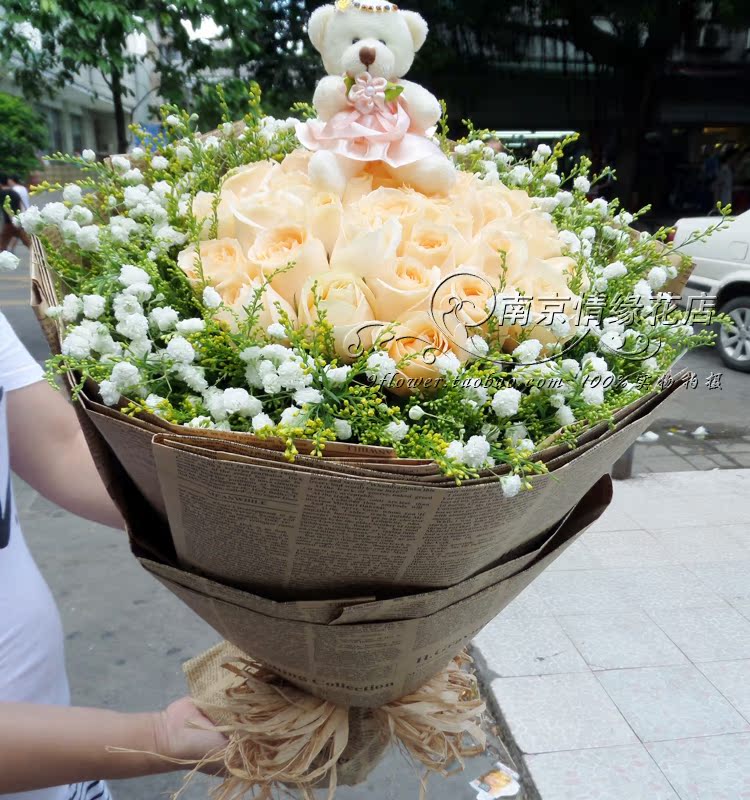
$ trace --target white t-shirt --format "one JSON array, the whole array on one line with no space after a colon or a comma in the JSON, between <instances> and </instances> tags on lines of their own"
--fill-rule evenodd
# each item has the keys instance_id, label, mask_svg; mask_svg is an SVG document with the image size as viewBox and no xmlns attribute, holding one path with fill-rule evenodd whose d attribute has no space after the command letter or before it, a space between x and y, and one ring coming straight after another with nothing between
<instances>
[{"instance_id":1,"label":"white t-shirt","mask_svg":"<svg viewBox=\"0 0 750 800\"><path fill-rule=\"evenodd\" d=\"M22 210L29 208L30 202L30 195L28 189L24 186L20 184L12 187L12 191L13 191L18 195L21 200L22 206Z\"/></svg>"},{"instance_id":2,"label":"white t-shirt","mask_svg":"<svg viewBox=\"0 0 750 800\"><path fill-rule=\"evenodd\" d=\"M13 496L9 458L7 408L8 394L39 381L43 378L41 369L17 338L4 315L0 311L0 702L20 702L59 705L68 705L70 701L68 682L65 670L63 632L56 604L28 549L20 527ZM2 796L3 800L68 800L69 786Z\"/></svg>"}]
</instances>

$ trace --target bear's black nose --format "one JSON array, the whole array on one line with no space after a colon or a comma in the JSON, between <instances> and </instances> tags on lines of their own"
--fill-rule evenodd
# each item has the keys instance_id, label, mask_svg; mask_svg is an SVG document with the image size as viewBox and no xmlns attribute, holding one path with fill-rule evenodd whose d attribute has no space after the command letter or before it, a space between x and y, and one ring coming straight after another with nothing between
<instances>
[{"instance_id":1,"label":"bear's black nose","mask_svg":"<svg viewBox=\"0 0 750 800\"><path fill-rule=\"evenodd\" d=\"M377 54L374 48L367 47L363 47L360 51L359 56L362 64L368 67L373 64L376 60Z\"/></svg>"}]
</instances>

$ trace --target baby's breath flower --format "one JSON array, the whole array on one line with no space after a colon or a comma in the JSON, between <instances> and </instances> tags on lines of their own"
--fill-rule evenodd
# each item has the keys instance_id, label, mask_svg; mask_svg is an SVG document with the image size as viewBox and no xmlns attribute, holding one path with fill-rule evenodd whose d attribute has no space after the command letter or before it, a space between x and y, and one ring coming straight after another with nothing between
<instances>
[{"instance_id":1,"label":"baby's breath flower","mask_svg":"<svg viewBox=\"0 0 750 800\"><path fill-rule=\"evenodd\" d=\"M116 170L121 173L125 172L131 168L131 163L128 158L120 155L115 155L110 158L112 167Z\"/></svg>"},{"instance_id":2,"label":"baby's breath flower","mask_svg":"<svg viewBox=\"0 0 750 800\"><path fill-rule=\"evenodd\" d=\"M442 375L448 376L457 374L461 368L461 364L456 354L449 350L448 352L442 353L435 358L435 366Z\"/></svg>"},{"instance_id":3,"label":"baby's breath flower","mask_svg":"<svg viewBox=\"0 0 750 800\"><path fill-rule=\"evenodd\" d=\"M160 407L167 402L164 398L157 394L151 393L146 398L144 402L146 406L150 408L152 412L158 416L163 416L164 412L163 408Z\"/></svg>"},{"instance_id":4,"label":"baby's breath flower","mask_svg":"<svg viewBox=\"0 0 750 800\"><path fill-rule=\"evenodd\" d=\"M194 418L190 421L184 424L185 427L196 429L213 429L215 425L212 419L206 416L199 416Z\"/></svg>"},{"instance_id":5,"label":"baby's breath flower","mask_svg":"<svg viewBox=\"0 0 750 800\"><path fill-rule=\"evenodd\" d=\"M275 427L275 425L271 417L264 413L260 413L253 416L251 423L254 431L259 432L265 429L271 429Z\"/></svg>"},{"instance_id":6,"label":"baby's breath flower","mask_svg":"<svg viewBox=\"0 0 750 800\"><path fill-rule=\"evenodd\" d=\"M134 168L125 172L122 177L123 180L131 184L140 184L143 182L144 178L143 174L140 169Z\"/></svg>"},{"instance_id":7,"label":"baby's breath flower","mask_svg":"<svg viewBox=\"0 0 750 800\"><path fill-rule=\"evenodd\" d=\"M405 438L409 430L407 423L400 421L393 421L386 426L385 433L393 442L400 442Z\"/></svg>"},{"instance_id":8,"label":"baby's breath flower","mask_svg":"<svg viewBox=\"0 0 750 800\"><path fill-rule=\"evenodd\" d=\"M519 408L522 395L520 391L511 387L501 389L494 395L491 406L499 418L508 418L513 416L518 413Z\"/></svg>"},{"instance_id":9,"label":"baby's breath flower","mask_svg":"<svg viewBox=\"0 0 750 800\"><path fill-rule=\"evenodd\" d=\"M539 144L532 155L532 163L538 164L542 162L551 156L552 152L551 148L547 144L541 143L543 144Z\"/></svg>"},{"instance_id":10,"label":"baby's breath flower","mask_svg":"<svg viewBox=\"0 0 750 800\"><path fill-rule=\"evenodd\" d=\"M573 424L576 421L574 413L570 407L566 405L562 405L557 409L555 416L556 421L563 427Z\"/></svg>"},{"instance_id":11,"label":"baby's breath flower","mask_svg":"<svg viewBox=\"0 0 750 800\"><path fill-rule=\"evenodd\" d=\"M585 194L590 191L591 185L589 179L584 176L579 176L575 178L573 183L575 190L581 192Z\"/></svg>"},{"instance_id":12,"label":"baby's breath flower","mask_svg":"<svg viewBox=\"0 0 750 800\"><path fill-rule=\"evenodd\" d=\"M106 300L103 296L97 295L85 295L81 297L82 303L83 315L90 319L95 320L102 316L106 307Z\"/></svg>"},{"instance_id":13,"label":"baby's breath flower","mask_svg":"<svg viewBox=\"0 0 750 800\"><path fill-rule=\"evenodd\" d=\"M526 364L531 364L537 361L543 348L542 343L534 339L529 339L517 346L513 353L514 358L521 363Z\"/></svg>"},{"instance_id":14,"label":"baby's breath flower","mask_svg":"<svg viewBox=\"0 0 750 800\"><path fill-rule=\"evenodd\" d=\"M99 382L99 393L105 405L110 406L115 406L118 402L121 396L121 394L119 390L111 380L103 380Z\"/></svg>"},{"instance_id":15,"label":"baby's breath flower","mask_svg":"<svg viewBox=\"0 0 750 800\"><path fill-rule=\"evenodd\" d=\"M353 433L351 425L348 421L340 419L335 419L333 422L333 428L339 441L347 441L352 438Z\"/></svg>"},{"instance_id":16,"label":"baby's breath flower","mask_svg":"<svg viewBox=\"0 0 750 800\"><path fill-rule=\"evenodd\" d=\"M89 149L83 149L82 156L83 160L90 163L96 161L96 154L93 150Z\"/></svg>"},{"instance_id":17,"label":"baby's breath flower","mask_svg":"<svg viewBox=\"0 0 750 800\"><path fill-rule=\"evenodd\" d=\"M599 406L604 403L604 390L602 385L593 386L589 384L590 385L585 386L582 393L583 401L590 405Z\"/></svg>"},{"instance_id":18,"label":"baby's breath flower","mask_svg":"<svg viewBox=\"0 0 750 800\"><path fill-rule=\"evenodd\" d=\"M186 320L178 321L175 326L177 332L182 335L185 336L196 333L202 332L205 328L205 321L197 318L192 318Z\"/></svg>"},{"instance_id":19,"label":"baby's breath flower","mask_svg":"<svg viewBox=\"0 0 750 800\"><path fill-rule=\"evenodd\" d=\"M225 410L228 415L236 414L246 417L255 417L262 412L262 405L261 401L251 395L244 388L229 388L224 391L222 399Z\"/></svg>"},{"instance_id":20,"label":"baby's breath flower","mask_svg":"<svg viewBox=\"0 0 750 800\"><path fill-rule=\"evenodd\" d=\"M118 362L113 369L110 378L115 387L119 389L121 393L136 388L142 381L142 377L138 368L134 365L127 362Z\"/></svg>"},{"instance_id":21,"label":"baby's breath flower","mask_svg":"<svg viewBox=\"0 0 750 800\"><path fill-rule=\"evenodd\" d=\"M222 304L222 299L220 294L211 286L206 286L203 291L202 299L205 306L210 309L214 309L219 308Z\"/></svg>"},{"instance_id":22,"label":"baby's breath flower","mask_svg":"<svg viewBox=\"0 0 750 800\"><path fill-rule=\"evenodd\" d=\"M169 343L166 350L168 357L175 362L189 364L193 362L195 358L195 351L191 344L183 337L178 335L172 338Z\"/></svg>"},{"instance_id":23,"label":"baby's breath flower","mask_svg":"<svg viewBox=\"0 0 750 800\"><path fill-rule=\"evenodd\" d=\"M323 395L319 390L312 388L305 388L297 391L294 396L294 401L298 406L313 405L319 405L323 399Z\"/></svg>"},{"instance_id":24,"label":"baby's breath flower","mask_svg":"<svg viewBox=\"0 0 750 800\"><path fill-rule=\"evenodd\" d=\"M99 245L100 228L96 225L86 225L79 230L76 236L77 243L82 250L89 251L94 251L98 249Z\"/></svg>"},{"instance_id":25,"label":"baby's breath flower","mask_svg":"<svg viewBox=\"0 0 750 800\"><path fill-rule=\"evenodd\" d=\"M179 319L178 311L168 306L166 307L156 308L152 310L149 316L150 321L162 332L166 332L175 327Z\"/></svg>"},{"instance_id":26,"label":"baby's breath flower","mask_svg":"<svg viewBox=\"0 0 750 800\"><path fill-rule=\"evenodd\" d=\"M116 331L121 335L132 340L144 340L148 338L149 326L148 319L142 314L132 314L119 321L116 327Z\"/></svg>"},{"instance_id":27,"label":"baby's breath flower","mask_svg":"<svg viewBox=\"0 0 750 800\"><path fill-rule=\"evenodd\" d=\"M578 253L581 249L581 242L578 236L573 231L563 230L559 232L558 237L564 248L565 248L572 253Z\"/></svg>"},{"instance_id":28,"label":"baby's breath flower","mask_svg":"<svg viewBox=\"0 0 750 800\"><path fill-rule=\"evenodd\" d=\"M490 444L484 436L472 436L468 441L464 447L463 456L463 463L470 467L478 469L495 463L489 458Z\"/></svg>"},{"instance_id":29,"label":"baby's breath flower","mask_svg":"<svg viewBox=\"0 0 750 800\"><path fill-rule=\"evenodd\" d=\"M445 458L454 461L459 463L463 463L464 455L464 444L459 440L455 440L450 442L445 453Z\"/></svg>"},{"instance_id":30,"label":"baby's breath flower","mask_svg":"<svg viewBox=\"0 0 750 800\"><path fill-rule=\"evenodd\" d=\"M74 205L82 202L82 192L81 187L76 184L67 184L63 190L63 200Z\"/></svg>"},{"instance_id":31,"label":"baby's breath flower","mask_svg":"<svg viewBox=\"0 0 750 800\"><path fill-rule=\"evenodd\" d=\"M62 222L67 218L69 212L64 203L58 202L47 203L40 211L41 220L44 224L59 227Z\"/></svg>"},{"instance_id":32,"label":"baby's breath flower","mask_svg":"<svg viewBox=\"0 0 750 800\"><path fill-rule=\"evenodd\" d=\"M335 367L328 366L324 369L327 378L332 386L340 386L346 383L352 370L352 366L344 365L345 366Z\"/></svg>"},{"instance_id":33,"label":"baby's breath flower","mask_svg":"<svg viewBox=\"0 0 750 800\"><path fill-rule=\"evenodd\" d=\"M382 383L390 380L396 371L396 362L383 351L378 351L370 356L366 363L366 374L373 383Z\"/></svg>"},{"instance_id":34,"label":"baby's breath flower","mask_svg":"<svg viewBox=\"0 0 750 800\"><path fill-rule=\"evenodd\" d=\"M121 267L119 277L119 281L123 286L127 287L137 283L150 283L150 275L144 270L135 266L126 264Z\"/></svg>"},{"instance_id":35,"label":"baby's breath flower","mask_svg":"<svg viewBox=\"0 0 750 800\"><path fill-rule=\"evenodd\" d=\"M609 209L609 205L606 199L602 198L597 198L589 203L589 208L601 217L606 217Z\"/></svg>"},{"instance_id":36,"label":"baby's breath flower","mask_svg":"<svg viewBox=\"0 0 750 800\"><path fill-rule=\"evenodd\" d=\"M654 266L649 272L647 278L649 285L654 291L658 290L666 283L668 276L667 270L661 266Z\"/></svg>"},{"instance_id":37,"label":"baby's breath flower","mask_svg":"<svg viewBox=\"0 0 750 800\"><path fill-rule=\"evenodd\" d=\"M79 297L73 294L69 294L64 297L62 304L62 319L67 322L72 322L76 321L83 311L83 302Z\"/></svg>"},{"instance_id":38,"label":"baby's breath flower","mask_svg":"<svg viewBox=\"0 0 750 800\"><path fill-rule=\"evenodd\" d=\"M93 221L93 214L91 210L81 205L74 205L70 210L68 218L68 221L72 221L80 225L90 225Z\"/></svg>"},{"instance_id":39,"label":"baby's breath flower","mask_svg":"<svg viewBox=\"0 0 750 800\"><path fill-rule=\"evenodd\" d=\"M513 184L524 185L530 182L533 176L529 168L523 165L517 165L510 170L507 174L507 179Z\"/></svg>"},{"instance_id":40,"label":"baby's breath flower","mask_svg":"<svg viewBox=\"0 0 750 800\"><path fill-rule=\"evenodd\" d=\"M414 421L420 421L424 417L426 412L419 405L415 405L410 409L408 414L410 419Z\"/></svg>"},{"instance_id":41,"label":"baby's breath flower","mask_svg":"<svg viewBox=\"0 0 750 800\"><path fill-rule=\"evenodd\" d=\"M598 356L594 352L590 352L585 354L582 360L582 365L588 372L592 372L596 374L603 374L609 370L609 367L605 359Z\"/></svg>"},{"instance_id":42,"label":"baby's breath flower","mask_svg":"<svg viewBox=\"0 0 750 800\"><path fill-rule=\"evenodd\" d=\"M515 497L520 493L522 486L521 477L515 474L503 476L500 479L501 486L505 497L509 499Z\"/></svg>"},{"instance_id":43,"label":"baby's breath flower","mask_svg":"<svg viewBox=\"0 0 750 800\"><path fill-rule=\"evenodd\" d=\"M38 234L44 226L48 221L42 217L40 209L36 206L31 206L19 214L17 219L21 227L26 231L32 234Z\"/></svg>"}]
</instances>

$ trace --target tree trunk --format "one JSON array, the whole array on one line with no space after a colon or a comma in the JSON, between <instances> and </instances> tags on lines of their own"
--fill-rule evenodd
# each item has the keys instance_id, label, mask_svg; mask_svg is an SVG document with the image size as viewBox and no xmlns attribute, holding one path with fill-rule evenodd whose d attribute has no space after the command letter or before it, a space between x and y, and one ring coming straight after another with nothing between
<instances>
[{"instance_id":1,"label":"tree trunk","mask_svg":"<svg viewBox=\"0 0 750 800\"><path fill-rule=\"evenodd\" d=\"M639 157L644 138L653 121L654 106L653 97L659 71L663 62L650 57L648 53L642 52L638 55L642 63L640 67L634 68L635 59L621 68L620 73L623 84L623 119L617 162L618 192L625 206L632 207L644 205L637 196Z\"/></svg>"},{"instance_id":2,"label":"tree trunk","mask_svg":"<svg viewBox=\"0 0 750 800\"><path fill-rule=\"evenodd\" d=\"M118 152L123 153L127 152L128 146L128 135L123 104L123 97L122 76L117 68L113 67L111 73L111 86L113 101L116 127Z\"/></svg>"}]
</instances>

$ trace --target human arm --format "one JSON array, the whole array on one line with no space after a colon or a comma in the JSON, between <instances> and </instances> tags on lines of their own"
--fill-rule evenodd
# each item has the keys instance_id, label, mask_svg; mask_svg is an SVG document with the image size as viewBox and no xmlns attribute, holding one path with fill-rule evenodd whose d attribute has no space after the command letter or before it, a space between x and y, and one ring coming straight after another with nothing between
<instances>
[{"instance_id":1,"label":"human arm","mask_svg":"<svg viewBox=\"0 0 750 800\"><path fill-rule=\"evenodd\" d=\"M44 381L38 381L8 393L8 422L11 468L24 480L46 498L76 515L111 527L123 529L124 525L122 518L108 494L96 468L73 408L65 398Z\"/></svg>"},{"instance_id":2,"label":"human arm","mask_svg":"<svg viewBox=\"0 0 750 800\"><path fill-rule=\"evenodd\" d=\"M132 714L97 709L0 703L0 795L75 783L93 779L120 779L167 772L188 767L173 761L197 762L224 749L226 740L196 708L188 697L171 704L164 712Z\"/></svg>"}]
</instances>

